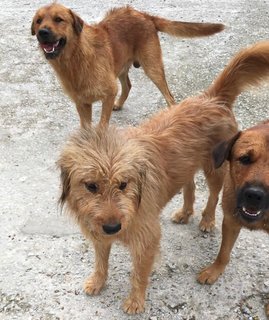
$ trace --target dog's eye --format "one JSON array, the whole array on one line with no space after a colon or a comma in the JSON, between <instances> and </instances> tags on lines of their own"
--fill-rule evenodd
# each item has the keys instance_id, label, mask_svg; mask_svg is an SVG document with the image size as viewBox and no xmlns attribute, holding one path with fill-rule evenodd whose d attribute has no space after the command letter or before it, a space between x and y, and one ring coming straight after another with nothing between
<instances>
[{"instance_id":1,"label":"dog's eye","mask_svg":"<svg viewBox=\"0 0 269 320\"><path fill-rule=\"evenodd\" d=\"M98 185L94 183L85 183L85 185L86 189L92 193L97 193L98 189Z\"/></svg>"},{"instance_id":2,"label":"dog's eye","mask_svg":"<svg viewBox=\"0 0 269 320\"><path fill-rule=\"evenodd\" d=\"M38 18L36 21L37 24L41 24L42 20L41 18Z\"/></svg>"},{"instance_id":3,"label":"dog's eye","mask_svg":"<svg viewBox=\"0 0 269 320\"><path fill-rule=\"evenodd\" d=\"M125 188L126 190L127 184L127 182L121 182L119 186L119 189L123 191Z\"/></svg>"},{"instance_id":4,"label":"dog's eye","mask_svg":"<svg viewBox=\"0 0 269 320\"><path fill-rule=\"evenodd\" d=\"M54 20L56 23L59 23L63 21L64 20L60 17L55 17Z\"/></svg>"},{"instance_id":5,"label":"dog's eye","mask_svg":"<svg viewBox=\"0 0 269 320\"><path fill-rule=\"evenodd\" d=\"M238 158L238 159L240 163L244 165L248 165L251 164L252 161L250 156L248 155L244 155Z\"/></svg>"}]
</instances>

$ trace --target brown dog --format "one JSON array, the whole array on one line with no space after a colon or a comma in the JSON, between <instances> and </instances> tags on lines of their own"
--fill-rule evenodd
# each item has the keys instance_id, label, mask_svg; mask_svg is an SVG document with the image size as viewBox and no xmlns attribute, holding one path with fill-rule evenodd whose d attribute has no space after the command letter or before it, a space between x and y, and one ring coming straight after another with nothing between
<instances>
[{"instance_id":1,"label":"brown dog","mask_svg":"<svg viewBox=\"0 0 269 320\"><path fill-rule=\"evenodd\" d=\"M242 227L252 230L263 230L269 233L269 119L267 121L235 135L233 138L218 145L214 151L214 159L216 168L220 167L226 159L230 163L228 171L224 181L224 188L222 204L224 215L222 229L222 244L218 255L214 263L202 271L198 277L198 282L211 284L215 282L224 270L230 259L230 254L236 240ZM269 317L269 304L267 307L267 314Z\"/></svg>"},{"instance_id":2,"label":"brown dog","mask_svg":"<svg viewBox=\"0 0 269 320\"><path fill-rule=\"evenodd\" d=\"M34 16L32 24L32 35L36 35L41 49L61 81L66 92L75 103L80 117L80 122L82 127L91 122L92 116L92 103L96 101L102 101L101 123L107 124L110 118L112 109L117 110L122 108L131 88L131 83L128 76L128 71L133 63L137 68L140 64L147 75L161 91L169 106L176 104L169 90L166 82L159 39L157 34L158 30L179 37L192 37L207 36L222 31L224 27L222 24L194 23L171 21L134 10L129 6L111 10L99 24L88 25L71 10L59 4L54 3L39 9ZM114 103L117 92L117 77L121 81L122 91L119 99Z\"/></svg>"},{"instance_id":3,"label":"brown dog","mask_svg":"<svg viewBox=\"0 0 269 320\"><path fill-rule=\"evenodd\" d=\"M144 311L145 292L156 253L159 247L160 233L159 215L162 209L173 196L183 187L184 195L184 208L175 214L174 220L186 223L193 212L194 192L193 177L197 170L203 169L208 183L210 194L200 225L201 230L210 230L214 226L215 212L218 196L223 184L224 168L215 169L211 159L212 147L224 139L230 139L238 130L231 108L236 96L249 84L255 84L269 73L269 41L244 51L237 55L224 70L209 89L200 96L186 99L180 104L161 112L137 128L118 130L114 128L92 128L82 129L71 138L61 154L58 164L61 169L62 189L61 201L62 205L66 203L68 208L76 218L85 236L93 241L96 257L94 273L85 282L85 291L89 294L97 294L106 282L108 270L108 260L111 246L114 241L120 241L129 247L133 260L132 285L131 292L123 307L127 313L138 313Z\"/></svg>"}]
</instances>

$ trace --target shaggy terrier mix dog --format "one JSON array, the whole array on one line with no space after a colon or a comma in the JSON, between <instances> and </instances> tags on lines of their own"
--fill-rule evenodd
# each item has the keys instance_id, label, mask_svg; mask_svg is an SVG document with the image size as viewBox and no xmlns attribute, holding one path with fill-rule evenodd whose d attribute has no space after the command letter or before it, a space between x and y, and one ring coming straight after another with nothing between
<instances>
[{"instance_id":1,"label":"shaggy terrier mix dog","mask_svg":"<svg viewBox=\"0 0 269 320\"><path fill-rule=\"evenodd\" d=\"M244 50L235 56L211 86L201 95L186 99L178 105L162 111L137 128L120 129L99 127L82 129L73 135L64 148L58 162L61 172L62 187L61 204L66 204L71 213L75 216L85 236L93 241L95 252L95 268L92 274L85 282L85 293L97 295L106 282L108 270L108 260L111 246L114 241L120 241L129 248L133 261L133 269L131 279L132 286L130 294L122 308L128 313L138 313L144 311L145 293L149 277L158 248L161 234L160 229L159 214L170 199L183 188L184 198L183 208L173 214L173 221L187 223L189 218L193 213L194 191L194 176L198 169L203 169L209 188L209 198L200 223L201 230L210 231L215 225L215 210L224 178L225 166L215 169L212 157L212 149L218 142L229 139L237 133L237 125L232 110L232 106L238 94L249 85L255 85L269 74L269 42L264 42Z\"/></svg>"}]
</instances>

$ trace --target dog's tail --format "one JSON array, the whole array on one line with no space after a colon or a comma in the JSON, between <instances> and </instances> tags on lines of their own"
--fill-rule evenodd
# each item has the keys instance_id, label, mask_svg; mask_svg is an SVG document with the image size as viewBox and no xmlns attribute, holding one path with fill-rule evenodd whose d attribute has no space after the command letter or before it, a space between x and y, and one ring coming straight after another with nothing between
<instances>
[{"instance_id":1,"label":"dog's tail","mask_svg":"<svg viewBox=\"0 0 269 320\"><path fill-rule=\"evenodd\" d=\"M173 21L155 16L150 16L157 30L158 31L166 33L173 36L190 38L195 37L199 37L208 36L222 31L226 27L222 24L218 23L201 23Z\"/></svg>"},{"instance_id":2,"label":"dog's tail","mask_svg":"<svg viewBox=\"0 0 269 320\"><path fill-rule=\"evenodd\" d=\"M217 98L217 100L231 108L233 103L238 95L245 89L250 86L254 86L258 84L267 77L269 77L269 41L263 41L241 51L233 58L219 75L210 87L206 90L205 94L208 96Z\"/></svg>"}]
</instances>

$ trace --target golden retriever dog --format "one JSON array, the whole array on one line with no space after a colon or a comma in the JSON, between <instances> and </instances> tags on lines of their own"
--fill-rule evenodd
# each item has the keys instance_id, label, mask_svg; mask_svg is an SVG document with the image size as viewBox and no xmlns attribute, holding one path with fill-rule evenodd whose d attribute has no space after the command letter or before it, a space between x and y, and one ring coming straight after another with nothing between
<instances>
[{"instance_id":1,"label":"golden retriever dog","mask_svg":"<svg viewBox=\"0 0 269 320\"><path fill-rule=\"evenodd\" d=\"M217 145L213 153L215 163L215 167L219 167L223 164L225 160L229 160L229 169L225 177L222 204L224 215L222 229L222 241L219 253L214 263L200 272L197 280L201 283L213 284L224 271L226 266L229 262L232 249L242 227L252 230L262 230L269 233L269 120L264 122L237 134L229 140L221 143ZM267 305L267 316L269 316L269 305Z\"/></svg>"},{"instance_id":2,"label":"golden retriever dog","mask_svg":"<svg viewBox=\"0 0 269 320\"><path fill-rule=\"evenodd\" d=\"M108 261L111 247L114 241L120 241L129 248L134 266L131 277L131 291L123 306L124 311L131 314L144 311L145 295L149 276L152 270L155 255L158 251L161 234L159 216L161 211L171 198L183 188L184 198L183 208L174 214L173 221L187 223L189 218L193 213L194 191L194 175L200 169L204 170L210 193L206 207L203 212L200 226L202 230L209 231L213 228L215 219L215 209L223 183L225 167L215 169L212 157L212 149L218 142L230 139L238 132L237 125L232 110L234 100L246 86L256 84L269 74L269 42L264 42L243 51L236 55L212 85L201 95L186 99L179 104L164 110L136 128L117 129L100 126L81 129L70 138L60 155L58 162L61 171L62 191L60 199L61 204L65 205L76 219L84 235L92 241L95 251L95 269L85 283L84 289L87 294L98 294L105 284L108 273Z\"/></svg>"},{"instance_id":3,"label":"golden retriever dog","mask_svg":"<svg viewBox=\"0 0 269 320\"><path fill-rule=\"evenodd\" d=\"M132 64L137 67L141 65L147 75L159 89L170 106L176 103L168 88L165 77L160 44L157 31L165 32L173 36L184 37L196 37L212 35L223 30L224 24L195 23L172 21L140 12L128 6L110 10L100 23L92 25L87 24L71 10L56 3L38 9L33 19L32 26L32 35L36 35L40 48L59 78L65 91L75 103L79 114L81 126L85 127L92 120L92 103L96 101L102 101L102 110L100 123L107 124L110 118L112 109L117 110L121 108L128 96L131 86L128 72ZM115 102L115 98L117 94L117 77L120 81L122 89L119 99Z\"/></svg>"}]
</instances>

